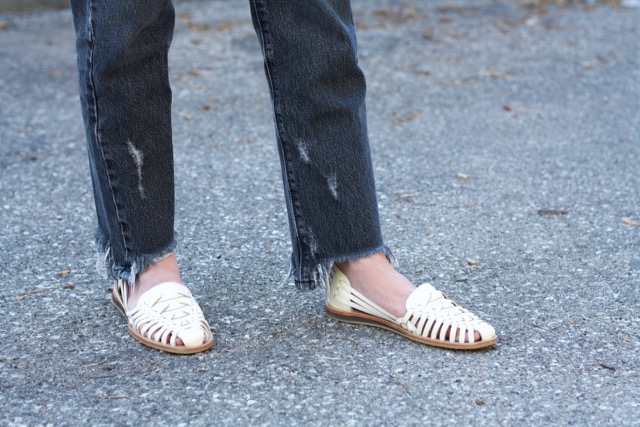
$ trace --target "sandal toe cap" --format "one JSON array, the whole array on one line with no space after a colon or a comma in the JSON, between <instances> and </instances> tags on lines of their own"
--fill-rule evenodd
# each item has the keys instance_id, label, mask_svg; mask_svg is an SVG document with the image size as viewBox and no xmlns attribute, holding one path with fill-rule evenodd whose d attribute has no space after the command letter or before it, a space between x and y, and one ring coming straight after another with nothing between
<instances>
[{"instance_id":1,"label":"sandal toe cap","mask_svg":"<svg viewBox=\"0 0 640 427\"><path fill-rule=\"evenodd\" d=\"M475 327L475 330L480 334L481 340L479 341L487 341L492 340L496 338L496 333L495 328L491 325L483 321L480 324Z\"/></svg>"},{"instance_id":2,"label":"sandal toe cap","mask_svg":"<svg viewBox=\"0 0 640 427\"><path fill-rule=\"evenodd\" d=\"M178 335L178 338L181 339L185 347L196 347L201 345L206 341L207 335L204 330L200 327L194 327L182 330Z\"/></svg>"}]
</instances>

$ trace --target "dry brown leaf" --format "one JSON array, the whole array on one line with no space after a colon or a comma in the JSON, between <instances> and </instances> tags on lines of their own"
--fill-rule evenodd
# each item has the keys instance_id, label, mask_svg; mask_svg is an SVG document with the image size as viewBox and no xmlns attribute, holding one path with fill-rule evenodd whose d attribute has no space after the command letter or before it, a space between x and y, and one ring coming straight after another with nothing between
<instances>
[{"instance_id":1,"label":"dry brown leaf","mask_svg":"<svg viewBox=\"0 0 640 427\"><path fill-rule=\"evenodd\" d=\"M392 121L393 126L398 126L411 121L413 120L422 114L422 110L413 110L401 116L400 116L395 117Z\"/></svg>"},{"instance_id":2,"label":"dry brown leaf","mask_svg":"<svg viewBox=\"0 0 640 427\"><path fill-rule=\"evenodd\" d=\"M62 286L56 286L45 288L36 289L16 296L16 300L20 301L22 300L27 296L29 296L49 291L51 291L59 289L75 289L75 285L69 284Z\"/></svg>"},{"instance_id":3,"label":"dry brown leaf","mask_svg":"<svg viewBox=\"0 0 640 427\"><path fill-rule=\"evenodd\" d=\"M70 269L66 269L61 271L57 274L59 275L62 276L68 275L71 271Z\"/></svg>"},{"instance_id":4,"label":"dry brown leaf","mask_svg":"<svg viewBox=\"0 0 640 427\"><path fill-rule=\"evenodd\" d=\"M234 25L234 22L230 20L219 24L213 29L216 31L223 31L230 28Z\"/></svg>"},{"instance_id":5,"label":"dry brown leaf","mask_svg":"<svg viewBox=\"0 0 640 427\"><path fill-rule=\"evenodd\" d=\"M603 362L599 360L594 358L594 359L598 365L605 369L615 371L616 369L616 368Z\"/></svg>"},{"instance_id":6,"label":"dry brown leaf","mask_svg":"<svg viewBox=\"0 0 640 427\"><path fill-rule=\"evenodd\" d=\"M624 223L633 226L640 227L640 222L637 221L632 218L628 217L623 217L622 220Z\"/></svg>"},{"instance_id":7,"label":"dry brown leaf","mask_svg":"<svg viewBox=\"0 0 640 427\"><path fill-rule=\"evenodd\" d=\"M490 70L480 70L479 75L482 76L490 77L495 78L507 78L512 76L508 73L501 72Z\"/></svg>"}]
</instances>

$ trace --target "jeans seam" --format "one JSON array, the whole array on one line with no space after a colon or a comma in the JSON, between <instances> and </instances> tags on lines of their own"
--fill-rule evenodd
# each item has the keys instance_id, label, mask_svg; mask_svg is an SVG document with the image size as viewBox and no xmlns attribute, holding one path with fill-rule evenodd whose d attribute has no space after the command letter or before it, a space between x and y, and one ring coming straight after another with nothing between
<instances>
[{"instance_id":1,"label":"jeans seam","mask_svg":"<svg viewBox=\"0 0 640 427\"><path fill-rule=\"evenodd\" d=\"M271 45L266 37L256 0L251 0L251 4L254 9L262 43L262 52L265 59L265 66L266 74L272 94L274 107L274 121L276 126L277 138L278 142L282 149L283 153L283 158L282 162L286 178L285 183L286 189L290 199L293 212L292 218L294 223L293 226L295 234L295 238L298 243L299 262L302 262L302 247L298 230L297 209L293 201L293 197L289 183L291 175L289 169L286 151L280 135L284 133L283 127L278 118L278 101L277 88L272 77L272 65L267 54L267 44ZM302 281L302 269L298 268L299 274L298 281Z\"/></svg>"},{"instance_id":2,"label":"jeans seam","mask_svg":"<svg viewBox=\"0 0 640 427\"><path fill-rule=\"evenodd\" d=\"M93 15L94 5L94 0L89 0L88 20L89 24L89 34L90 46L88 56L88 62L89 68L88 72L89 84L91 91L95 123L93 129L95 141L99 148L103 163L107 172L107 179L114 205L116 215L120 228L125 254L125 259L128 258L128 250L121 219L110 174L108 173L109 169L100 138L98 129L99 127L97 93L94 81L94 54L95 48L94 25Z\"/></svg>"}]
</instances>

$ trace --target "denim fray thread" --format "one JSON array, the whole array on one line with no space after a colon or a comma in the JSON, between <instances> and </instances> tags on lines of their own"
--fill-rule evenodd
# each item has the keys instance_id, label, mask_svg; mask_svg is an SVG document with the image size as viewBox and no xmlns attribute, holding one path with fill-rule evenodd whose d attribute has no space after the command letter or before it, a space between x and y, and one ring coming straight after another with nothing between
<instances>
[{"instance_id":1,"label":"denim fray thread","mask_svg":"<svg viewBox=\"0 0 640 427\"><path fill-rule=\"evenodd\" d=\"M319 287L324 288L327 283L331 269L335 263L345 262L373 255L380 252L384 253L396 270L399 268L398 262L390 249L386 245L382 245L373 249L357 252L347 256L335 257L322 260L316 264L306 268L302 267L296 267L292 265L288 273L281 283L288 283L293 277L296 288L302 291L308 291L313 290ZM310 280L304 281L295 279L309 276Z\"/></svg>"},{"instance_id":2,"label":"denim fray thread","mask_svg":"<svg viewBox=\"0 0 640 427\"><path fill-rule=\"evenodd\" d=\"M96 268L101 275L103 271L106 278L114 280L126 280L129 284L131 292L135 285L135 280L138 275L146 269L148 265L152 265L168 256L172 253L176 252L178 245L178 240L175 234L173 239L170 243L154 253L142 254L129 258L131 262L129 267L125 266L117 266L113 258L112 251L105 234L98 228L96 228L95 235L95 239L98 249Z\"/></svg>"}]
</instances>

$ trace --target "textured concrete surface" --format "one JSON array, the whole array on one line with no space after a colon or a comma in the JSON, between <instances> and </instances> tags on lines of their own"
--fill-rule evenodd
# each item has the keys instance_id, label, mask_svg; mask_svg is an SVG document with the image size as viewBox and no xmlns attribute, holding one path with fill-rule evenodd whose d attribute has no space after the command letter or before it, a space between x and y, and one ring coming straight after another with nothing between
<instances>
[{"instance_id":1,"label":"textured concrete surface","mask_svg":"<svg viewBox=\"0 0 640 427\"><path fill-rule=\"evenodd\" d=\"M281 281L288 267L289 242L268 93L246 2L178 3L178 22L171 62L175 100L175 136L179 231L182 237L181 266L214 329L216 344L210 352L192 357L172 356L143 347L128 336L124 322L109 303L109 282L96 275L92 235L94 216L77 90L73 31L68 11L0 16L0 251L3 267L0 273L0 425L269 425L298 423L312 425L637 425L640 416L639 345L640 228L623 222L623 216L640 221L640 9L609 6L529 7L522 2L488 0L409 2L371 0L355 2L361 64L367 75L370 128L384 234L400 261L402 271L417 282L429 281L495 325L501 341L491 350L466 354L421 346L384 331L336 323L324 317L322 292L301 293Z\"/></svg>"}]
</instances>

